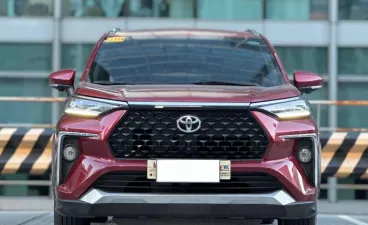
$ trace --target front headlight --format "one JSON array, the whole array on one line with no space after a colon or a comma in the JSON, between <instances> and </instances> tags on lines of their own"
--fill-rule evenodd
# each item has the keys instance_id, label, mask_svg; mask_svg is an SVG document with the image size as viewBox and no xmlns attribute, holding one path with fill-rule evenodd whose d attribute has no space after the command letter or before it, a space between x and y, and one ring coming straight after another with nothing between
<instances>
[{"instance_id":1,"label":"front headlight","mask_svg":"<svg viewBox=\"0 0 368 225\"><path fill-rule=\"evenodd\" d=\"M65 108L64 113L70 115L85 117L95 117L119 107L119 105L117 104L112 104L93 100L75 97L71 97L67 102Z\"/></svg>"},{"instance_id":2,"label":"front headlight","mask_svg":"<svg viewBox=\"0 0 368 225\"><path fill-rule=\"evenodd\" d=\"M278 118L280 120L285 120L302 119L309 118L311 115L311 111L308 103L304 100L294 100L296 101L284 102L270 105L259 107L259 109L266 111L271 114Z\"/></svg>"}]
</instances>

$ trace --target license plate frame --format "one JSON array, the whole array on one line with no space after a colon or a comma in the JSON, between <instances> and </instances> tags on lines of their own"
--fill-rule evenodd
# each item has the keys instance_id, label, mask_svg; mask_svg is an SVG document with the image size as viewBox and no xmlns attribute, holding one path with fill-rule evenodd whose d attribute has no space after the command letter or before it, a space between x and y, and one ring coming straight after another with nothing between
<instances>
[{"instance_id":1,"label":"license plate frame","mask_svg":"<svg viewBox=\"0 0 368 225\"><path fill-rule=\"evenodd\" d=\"M172 159L151 159L147 161L147 179L156 180L156 182L171 183L217 183L223 180L231 180L231 160L202 160L198 159L194 160ZM158 167L160 167L161 174L158 176L159 171Z\"/></svg>"}]
</instances>

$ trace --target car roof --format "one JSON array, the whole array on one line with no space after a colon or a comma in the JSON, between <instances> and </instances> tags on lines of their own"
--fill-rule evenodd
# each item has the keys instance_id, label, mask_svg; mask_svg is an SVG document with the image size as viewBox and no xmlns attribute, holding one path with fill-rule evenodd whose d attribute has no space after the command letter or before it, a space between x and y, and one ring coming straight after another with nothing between
<instances>
[{"instance_id":1,"label":"car roof","mask_svg":"<svg viewBox=\"0 0 368 225\"><path fill-rule=\"evenodd\" d=\"M108 33L106 38L109 37L123 37L140 38L138 37L147 38L167 37L184 36L190 36L195 37L193 36L210 37L238 37L262 39L261 35L257 32L253 30L235 31L224 30L210 29L156 29L138 30L134 30L124 31L119 29L115 29Z\"/></svg>"}]
</instances>

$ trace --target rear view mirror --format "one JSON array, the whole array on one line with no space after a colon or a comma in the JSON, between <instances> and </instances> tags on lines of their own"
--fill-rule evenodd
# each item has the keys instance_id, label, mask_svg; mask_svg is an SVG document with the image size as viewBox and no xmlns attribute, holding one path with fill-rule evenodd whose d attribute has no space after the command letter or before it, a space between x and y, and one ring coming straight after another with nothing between
<instances>
[{"instance_id":1,"label":"rear view mirror","mask_svg":"<svg viewBox=\"0 0 368 225\"><path fill-rule=\"evenodd\" d=\"M321 76L317 74L312 73L303 71L297 71L293 73L294 77L294 86L298 88L301 92L306 93L311 93L311 92L320 88L323 86L323 80Z\"/></svg>"},{"instance_id":2,"label":"rear view mirror","mask_svg":"<svg viewBox=\"0 0 368 225\"><path fill-rule=\"evenodd\" d=\"M64 69L66 70L61 70L53 73L49 75L49 85L59 91L65 91L65 90L69 93L67 94L72 94L74 91L74 83L75 75L76 71L73 69Z\"/></svg>"}]
</instances>

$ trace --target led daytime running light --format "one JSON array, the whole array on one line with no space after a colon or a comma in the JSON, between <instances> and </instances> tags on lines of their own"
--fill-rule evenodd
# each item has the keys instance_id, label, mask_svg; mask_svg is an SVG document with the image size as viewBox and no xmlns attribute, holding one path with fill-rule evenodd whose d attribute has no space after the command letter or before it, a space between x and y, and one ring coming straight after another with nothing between
<instances>
[{"instance_id":1,"label":"led daytime running light","mask_svg":"<svg viewBox=\"0 0 368 225\"><path fill-rule=\"evenodd\" d=\"M260 107L260 109L261 109L268 112L272 114L280 120L289 120L302 119L309 118L311 115L311 111L308 103L304 100L295 100L297 101L284 102L276 104L268 105Z\"/></svg>"}]
</instances>

